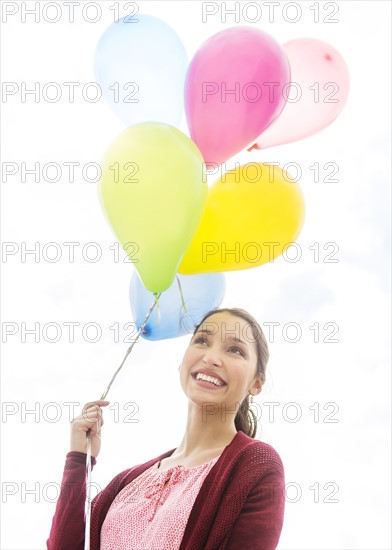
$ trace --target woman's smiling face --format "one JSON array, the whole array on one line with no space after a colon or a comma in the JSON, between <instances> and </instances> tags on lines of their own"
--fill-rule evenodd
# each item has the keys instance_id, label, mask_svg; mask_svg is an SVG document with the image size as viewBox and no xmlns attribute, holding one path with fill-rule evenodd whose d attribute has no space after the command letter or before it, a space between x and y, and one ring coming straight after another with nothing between
<instances>
[{"instance_id":1,"label":"woman's smiling face","mask_svg":"<svg viewBox=\"0 0 392 550\"><path fill-rule=\"evenodd\" d=\"M219 312L206 318L192 338L183 358L180 368L180 379L182 387L189 400L201 406L207 402L225 405L227 412L237 410L245 397L251 392L254 396L261 391L262 383L260 376L256 375L257 361L257 352L251 328L248 322L241 318L226 312Z\"/></svg>"}]
</instances>

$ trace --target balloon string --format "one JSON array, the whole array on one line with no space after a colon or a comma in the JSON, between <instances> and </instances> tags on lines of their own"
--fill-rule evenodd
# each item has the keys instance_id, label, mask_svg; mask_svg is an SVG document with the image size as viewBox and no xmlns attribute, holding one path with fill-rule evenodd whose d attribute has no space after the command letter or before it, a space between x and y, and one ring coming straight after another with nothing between
<instances>
[{"instance_id":1,"label":"balloon string","mask_svg":"<svg viewBox=\"0 0 392 550\"><path fill-rule=\"evenodd\" d=\"M87 477L86 484L86 489L85 512L85 537L84 550L90 550L90 531L91 509L91 447L91 435L90 430L87 434L87 445L86 468Z\"/></svg>"},{"instance_id":2,"label":"balloon string","mask_svg":"<svg viewBox=\"0 0 392 550\"><path fill-rule=\"evenodd\" d=\"M85 539L84 550L89 550L90 546L91 499L91 430L87 434L86 475L87 473L86 490L85 513ZM156 304L159 308L158 300L160 296L160 293L154 293L155 299L148 312L142 324L138 330L135 339L127 350L122 362L115 372L107 387L99 399L104 401L114 381L124 364L128 356L132 350L135 344L138 340Z\"/></svg>"},{"instance_id":3,"label":"balloon string","mask_svg":"<svg viewBox=\"0 0 392 550\"><path fill-rule=\"evenodd\" d=\"M155 299L154 303L150 307L148 312L142 324L138 330L135 339L129 347L121 364L116 371L113 376L109 384L106 389L103 393L100 399L103 400L105 399L117 375L120 371L124 364L126 359L132 350L134 346L138 340L145 327L150 316L154 308L158 303L158 299L161 293L154 293Z\"/></svg>"},{"instance_id":4,"label":"balloon string","mask_svg":"<svg viewBox=\"0 0 392 550\"><path fill-rule=\"evenodd\" d=\"M160 309L159 302L160 293L154 293L155 299L155 304L157 307L157 322L158 326L160 326L161 320L161 313Z\"/></svg>"},{"instance_id":5,"label":"balloon string","mask_svg":"<svg viewBox=\"0 0 392 550\"><path fill-rule=\"evenodd\" d=\"M181 297L182 304L183 310L184 308L184 313L187 313L187 311L185 303L184 298L180 281L177 275L176 277L177 281Z\"/></svg>"}]
</instances>

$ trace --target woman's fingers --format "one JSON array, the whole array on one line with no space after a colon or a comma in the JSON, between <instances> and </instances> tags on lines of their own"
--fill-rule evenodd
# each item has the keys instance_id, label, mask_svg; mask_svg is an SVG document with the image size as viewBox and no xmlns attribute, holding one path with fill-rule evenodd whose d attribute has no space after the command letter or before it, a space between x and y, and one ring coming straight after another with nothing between
<instances>
[{"instance_id":1,"label":"woman's fingers","mask_svg":"<svg viewBox=\"0 0 392 550\"><path fill-rule=\"evenodd\" d=\"M89 402L84 405L84 409L92 407L97 405L101 407L103 406L107 406L110 402L105 400L97 400L95 401Z\"/></svg>"},{"instance_id":2,"label":"woman's fingers","mask_svg":"<svg viewBox=\"0 0 392 550\"><path fill-rule=\"evenodd\" d=\"M92 439L92 452L93 456L97 456L99 452L101 443L101 428L104 423L102 407L109 405L110 401L100 400L96 400L85 404L80 415L76 417L72 420L71 435L71 450L75 451L86 452L86 436L89 431Z\"/></svg>"},{"instance_id":3,"label":"woman's fingers","mask_svg":"<svg viewBox=\"0 0 392 550\"><path fill-rule=\"evenodd\" d=\"M87 422L92 423L97 423L97 430L98 432L104 423L103 415L101 406L106 406L110 403L106 401L99 401L95 402L89 403L84 406L82 413L83 417Z\"/></svg>"},{"instance_id":4,"label":"woman's fingers","mask_svg":"<svg viewBox=\"0 0 392 550\"><path fill-rule=\"evenodd\" d=\"M104 422L103 418L102 409L101 407L107 406L110 403L107 401L98 400L98 401L86 403L83 408L81 415L74 418L72 422L75 423L82 424L89 428L92 428L94 424L98 424L102 426Z\"/></svg>"}]
</instances>

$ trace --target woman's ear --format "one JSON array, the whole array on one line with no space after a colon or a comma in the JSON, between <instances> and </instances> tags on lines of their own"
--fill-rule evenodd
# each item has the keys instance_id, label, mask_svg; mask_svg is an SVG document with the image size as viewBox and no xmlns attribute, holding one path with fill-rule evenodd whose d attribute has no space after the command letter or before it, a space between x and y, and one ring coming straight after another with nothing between
<instances>
[{"instance_id":1,"label":"woman's ear","mask_svg":"<svg viewBox=\"0 0 392 550\"><path fill-rule=\"evenodd\" d=\"M249 391L253 396L257 395L261 392L263 384L264 383L260 375L257 375L253 381L253 382L249 390Z\"/></svg>"}]
</instances>

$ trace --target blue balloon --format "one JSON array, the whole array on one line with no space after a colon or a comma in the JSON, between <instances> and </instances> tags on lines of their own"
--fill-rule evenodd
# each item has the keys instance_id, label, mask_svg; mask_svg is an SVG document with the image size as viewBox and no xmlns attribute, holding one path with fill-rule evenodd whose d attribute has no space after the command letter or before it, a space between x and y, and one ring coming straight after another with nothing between
<instances>
[{"instance_id":1,"label":"blue balloon","mask_svg":"<svg viewBox=\"0 0 392 550\"><path fill-rule=\"evenodd\" d=\"M156 17L138 14L133 17L125 17L110 25L100 39L96 48L94 66L96 81L100 85L103 96L115 112L127 126L144 121L155 121L179 126L184 108L184 85L188 62L186 51L180 39L170 26Z\"/></svg>"},{"instance_id":2,"label":"blue balloon","mask_svg":"<svg viewBox=\"0 0 392 550\"><path fill-rule=\"evenodd\" d=\"M176 278L170 287L162 293L159 299L159 310L155 307L142 333L142 337L148 340L158 340L172 338L184 335L193 331L195 327L209 310L218 307L223 300L225 289L225 279L223 273L205 273L194 275L185 275L177 274L180 283L186 311L184 311L178 282ZM131 279L130 288L130 301L133 318L139 328L141 326L154 299L153 294L144 288L136 272L134 272Z\"/></svg>"}]
</instances>

